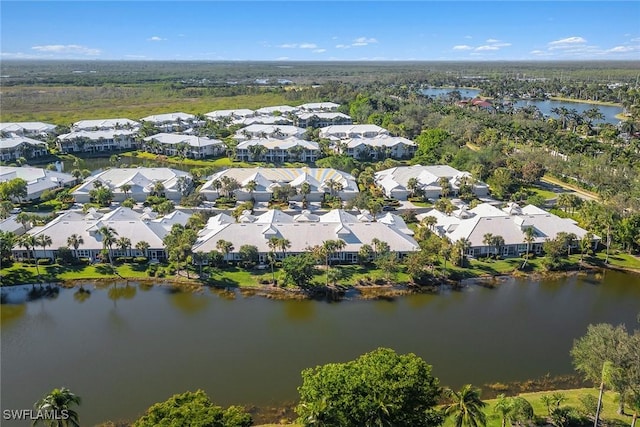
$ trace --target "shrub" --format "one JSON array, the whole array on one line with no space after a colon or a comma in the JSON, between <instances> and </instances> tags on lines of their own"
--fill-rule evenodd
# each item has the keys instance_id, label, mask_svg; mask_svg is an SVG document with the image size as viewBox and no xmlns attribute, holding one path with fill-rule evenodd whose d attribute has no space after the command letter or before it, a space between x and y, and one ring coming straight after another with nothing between
<instances>
[{"instance_id":1,"label":"shrub","mask_svg":"<svg viewBox=\"0 0 640 427\"><path fill-rule=\"evenodd\" d=\"M67 264L63 258L58 257L55 259L55 263L59 265L63 265Z\"/></svg>"},{"instance_id":2,"label":"shrub","mask_svg":"<svg viewBox=\"0 0 640 427\"><path fill-rule=\"evenodd\" d=\"M134 257L133 259L133 263L140 264L146 264L148 261L147 257L141 256L143 257Z\"/></svg>"},{"instance_id":3,"label":"shrub","mask_svg":"<svg viewBox=\"0 0 640 427\"><path fill-rule=\"evenodd\" d=\"M91 264L91 259L87 258L79 258L79 262L82 264L88 265Z\"/></svg>"},{"instance_id":4,"label":"shrub","mask_svg":"<svg viewBox=\"0 0 640 427\"><path fill-rule=\"evenodd\" d=\"M40 265L51 265L51 263L52 263L50 258L40 258L37 260L37 264Z\"/></svg>"},{"instance_id":5,"label":"shrub","mask_svg":"<svg viewBox=\"0 0 640 427\"><path fill-rule=\"evenodd\" d=\"M133 262L133 257L129 256L121 256L123 257L118 257L114 260L118 263L129 263Z\"/></svg>"}]
</instances>

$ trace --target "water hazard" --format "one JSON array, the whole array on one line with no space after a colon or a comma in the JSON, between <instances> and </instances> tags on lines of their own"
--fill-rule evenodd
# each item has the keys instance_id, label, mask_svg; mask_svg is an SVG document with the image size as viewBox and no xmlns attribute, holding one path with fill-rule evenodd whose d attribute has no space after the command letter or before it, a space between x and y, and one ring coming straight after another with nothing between
<instances>
[{"instance_id":1,"label":"water hazard","mask_svg":"<svg viewBox=\"0 0 640 427\"><path fill-rule=\"evenodd\" d=\"M85 285L90 294L73 289L62 289L25 301L31 286L3 289L1 387L2 409L30 408L41 395L55 387L67 386L84 399L80 411L83 426L110 420L135 419L151 404L187 390L203 389L219 404L276 405L296 399L301 369L330 362L345 361L383 345L401 352L414 352L428 361L443 384L456 387L468 382L477 385L573 373L569 352L574 339L584 334L589 323L624 323L633 330L640 307L640 276L609 272L602 276L566 277L555 280L508 280L491 289L473 284L462 291L445 291L437 295L419 294L388 301L349 300L331 304L317 301L279 301L258 297L244 297L237 293L235 298L208 290L198 295L128 282L97 287Z\"/></svg>"}]
</instances>

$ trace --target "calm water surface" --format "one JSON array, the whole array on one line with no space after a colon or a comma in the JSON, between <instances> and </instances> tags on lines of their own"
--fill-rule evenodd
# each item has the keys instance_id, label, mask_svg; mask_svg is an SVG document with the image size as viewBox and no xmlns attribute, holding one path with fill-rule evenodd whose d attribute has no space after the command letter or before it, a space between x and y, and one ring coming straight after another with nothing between
<instances>
[{"instance_id":1,"label":"calm water surface","mask_svg":"<svg viewBox=\"0 0 640 427\"><path fill-rule=\"evenodd\" d=\"M80 411L83 426L107 420L134 419L153 403L180 392L202 388L219 404L276 404L296 399L301 369L326 363L349 360L380 346L389 346L400 352L414 352L428 361L443 384L458 387L465 383L481 384L573 373L569 353L573 340L585 334L588 323L624 323L633 329L640 306L640 277L608 271L603 277L571 277L546 281L508 280L493 290L473 285L460 292L446 291L438 295L415 295L391 301L346 301L331 304L317 301L275 301L259 297L226 298L208 290L201 294L172 293L167 289L122 283L97 290L90 284L91 296L81 302L75 289L61 289L57 297L24 302L24 296L31 287L3 289L7 303L2 305L1 399L2 409L30 408L41 395L55 387L66 386L84 398Z\"/></svg>"},{"instance_id":2,"label":"calm water surface","mask_svg":"<svg viewBox=\"0 0 640 427\"><path fill-rule=\"evenodd\" d=\"M623 112L622 107L595 104L584 102L568 102L552 100L522 100L514 103L514 108L520 108L532 105L537 107L541 113L547 116L558 118L558 116L550 110L557 108L564 107L570 110L574 109L580 113L594 107L598 108L604 116L603 122L617 124L620 120L615 117ZM439 97L446 96L450 91L457 90L460 92L463 99L474 98L480 94L480 90L474 89L431 88L421 90L421 93L427 96Z\"/></svg>"}]
</instances>

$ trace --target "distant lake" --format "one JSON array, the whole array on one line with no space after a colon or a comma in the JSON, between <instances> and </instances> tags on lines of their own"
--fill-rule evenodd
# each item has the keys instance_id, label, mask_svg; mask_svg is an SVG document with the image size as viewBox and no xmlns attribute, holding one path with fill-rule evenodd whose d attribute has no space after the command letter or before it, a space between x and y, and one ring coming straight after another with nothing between
<instances>
[{"instance_id":1,"label":"distant lake","mask_svg":"<svg viewBox=\"0 0 640 427\"><path fill-rule=\"evenodd\" d=\"M589 323L608 322L634 328L640 305L640 283L638 276L610 271L600 276L575 276L552 279L508 279L493 289L472 285L460 291L445 290L440 294L418 294L387 301L350 300L334 303L315 301L281 301L236 295L234 300L207 289L201 294L176 292L160 287L149 288L134 282L113 284L99 289L86 283L92 294L85 299L74 289L63 289L45 298L26 300L30 286L0 289L6 303L1 306L2 349L0 387L2 409L31 408L36 400L55 387L66 386L83 398L79 411L83 427L109 420L136 419L152 404L187 390L203 389L220 405L239 404L276 405L297 400L301 369L327 363L347 361L383 345L402 353L413 352L433 365L433 372L445 386L457 387L469 382L479 387L487 383L515 381L574 373L569 352L574 339L585 334Z\"/></svg>"},{"instance_id":2,"label":"distant lake","mask_svg":"<svg viewBox=\"0 0 640 427\"><path fill-rule=\"evenodd\" d=\"M586 102L571 102L551 100L519 100L514 103L514 108L520 108L531 105L535 106L546 116L557 118L558 116L550 111L555 108L564 107L568 109L574 109L581 113L593 107L597 107L604 116L604 120L598 121L613 124L617 124L620 120L615 117L623 112L623 107L594 104ZM459 91L463 99L473 98L479 95L481 91L476 89L456 88L429 88L420 90L423 95L436 97L443 97L455 90Z\"/></svg>"}]
</instances>

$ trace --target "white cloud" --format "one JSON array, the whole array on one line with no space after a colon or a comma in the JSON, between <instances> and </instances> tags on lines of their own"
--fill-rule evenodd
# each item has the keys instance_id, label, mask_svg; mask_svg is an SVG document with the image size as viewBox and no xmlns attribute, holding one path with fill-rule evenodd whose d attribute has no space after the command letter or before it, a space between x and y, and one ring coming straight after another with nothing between
<instances>
[{"instance_id":1,"label":"white cloud","mask_svg":"<svg viewBox=\"0 0 640 427\"><path fill-rule=\"evenodd\" d=\"M43 45L39 46L34 46L30 48L39 52L51 53L62 54L74 54L91 56L95 56L100 55L101 51L99 49L89 48L85 46L77 45Z\"/></svg>"},{"instance_id":2,"label":"white cloud","mask_svg":"<svg viewBox=\"0 0 640 427\"><path fill-rule=\"evenodd\" d=\"M279 61L284 60L288 60L291 58L287 57L279 57L275 59Z\"/></svg>"},{"instance_id":3,"label":"white cloud","mask_svg":"<svg viewBox=\"0 0 640 427\"><path fill-rule=\"evenodd\" d=\"M484 45L476 48L475 51L492 51L499 50L499 47L490 45Z\"/></svg>"},{"instance_id":4,"label":"white cloud","mask_svg":"<svg viewBox=\"0 0 640 427\"><path fill-rule=\"evenodd\" d=\"M466 39L472 39L473 37L469 35L463 37Z\"/></svg>"},{"instance_id":5,"label":"white cloud","mask_svg":"<svg viewBox=\"0 0 640 427\"><path fill-rule=\"evenodd\" d=\"M341 49L347 49L351 47L351 46L343 44L339 44L335 46L336 48Z\"/></svg>"},{"instance_id":6,"label":"white cloud","mask_svg":"<svg viewBox=\"0 0 640 427\"><path fill-rule=\"evenodd\" d=\"M316 49L312 51L315 53L322 53L326 52L326 49Z\"/></svg>"},{"instance_id":7,"label":"white cloud","mask_svg":"<svg viewBox=\"0 0 640 427\"><path fill-rule=\"evenodd\" d=\"M616 46L616 47L609 49L607 52L617 53L622 52L630 52L635 50L635 48L630 46Z\"/></svg>"},{"instance_id":8,"label":"white cloud","mask_svg":"<svg viewBox=\"0 0 640 427\"><path fill-rule=\"evenodd\" d=\"M354 43L363 43L365 44L378 43L377 39L374 38L360 37L356 39L355 38Z\"/></svg>"},{"instance_id":9,"label":"white cloud","mask_svg":"<svg viewBox=\"0 0 640 427\"><path fill-rule=\"evenodd\" d=\"M493 43L492 46L497 47L508 47L512 45L511 43L507 43L502 42L498 43Z\"/></svg>"},{"instance_id":10,"label":"white cloud","mask_svg":"<svg viewBox=\"0 0 640 427\"><path fill-rule=\"evenodd\" d=\"M486 42L487 43L493 44L496 43L500 42L500 40L494 39L487 39Z\"/></svg>"},{"instance_id":11,"label":"white cloud","mask_svg":"<svg viewBox=\"0 0 640 427\"><path fill-rule=\"evenodd\" d=\"M149 38L146 40L151 41L163 41L167 39L163 38L162 38L158 36L153 36Z\"/></svg>"},{"instance_id":12,"label":"white cloud","mask_svg":"<svg viewBox=\"0 0 640 427\"><path fill-rule=\"evenodd\" d=\"M474 49L470 46L466 45L457 45L452 47L453 50L469 50Z\"/></svg>"},{"instance_id":13,"label":"white cloud","mask_svg":"<svg viewBox=\"0 0 640 427\"><path fill-rule=\"evenodd\" d=\"M579 45L581 45L587 42L587 40L581 37L577 36L572 36L574 37L570 37L553 41L548 43L549 49L565 49Z\"/></svg>"},{"instance_id":14,"label":"white cloud","mask_svg":"<svg viewBox=\"0 0 640 427\"><path fill-rule=\"evenodd\" d=\"M280 48L291 49L299 48L302 49L317 49L318 47L316 44L312 43L286 43L284 44L283 44L276 46Z\"/></svg>"}]
</instances>

